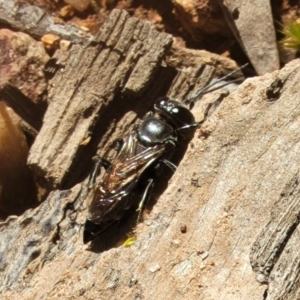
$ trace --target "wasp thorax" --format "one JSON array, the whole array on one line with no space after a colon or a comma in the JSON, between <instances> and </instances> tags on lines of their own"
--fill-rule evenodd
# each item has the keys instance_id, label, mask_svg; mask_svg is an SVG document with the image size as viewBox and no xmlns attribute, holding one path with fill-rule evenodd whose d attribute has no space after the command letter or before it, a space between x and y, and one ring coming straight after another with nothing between
<instances>
[{"instance_id":1,"label":"wasp thorax","mask_svg":"<svg viewBox=\"0 0 300 300\"><path fill-rule=\"evenodd\" d=\"M154 106L156 112L170 123L177 128L178 128L193 124L195 121L194 117L192 113L184 104L179 102L175 100L170 100L169 98L165 97L166 98L161 98L157 100Z\"/></svg>"},{"instance_id":2,"label":"wasp thorax","mask_svg":"<svg viewBox=\"0 0 300 300\"><path fill-rule=\"evenodd\" d=\"M138 137L139 141L146 145L150 145L161 144L165 142L170 139L175 139L174 135L174 131L172 127L162 120L153 117L149 117L144 120L140 125L138 129Z\"/></svg>"}]
</instances>

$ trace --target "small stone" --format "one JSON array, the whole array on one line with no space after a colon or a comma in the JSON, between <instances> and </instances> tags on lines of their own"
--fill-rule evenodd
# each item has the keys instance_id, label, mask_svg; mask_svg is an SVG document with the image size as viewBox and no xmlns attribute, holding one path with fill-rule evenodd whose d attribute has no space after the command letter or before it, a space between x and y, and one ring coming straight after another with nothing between
<instances>
[{"instance_id":1,"label":"small stone","mask_svg":"<svg viewBox=\"0 0 300 300\"><path fill-rule=\"evenodd\" d=\"M158 264L156 264L152 266L149 268L149 271L152 273L154 273L160 270L160 265Z\"/></svg>"},{"instance_id":2,"label":"small stone","mask_svg":"<svg viewBox=\"0 0 300 300\"><path fill-rule=\"evenodd\" d=\"M218 1L201 1L200 0L201 4L192 0L173 0L176 15L179 21L182 25L190 34L193 40L197 42L201 42L204 36L198 33L203 32L210 34L219 34L227 36L230 35L230 30L229 26L228 26L218 3Z\"/></svg>"},{"instance_id":3,"label":"small stone","mask_svg":"<svg viewBox=\"0 0 300 300\"><path fill-rule=\"evenodd\" d=\"M172 244L173 244L177 246L181 243L180 240L176 240L178 239L174 240L173 239Z\"/></svg>"},{"instance_id":4,"label":"small stone","mask_svg":"<svg viewBox=\"0 0 300 300\"><path fill-rule=\"evenodd\" d=\"M45 65L49 59L49 57L44 48L41 42L38 42L25 33L12 31L7 29L0 29L0 42L1 46L0 51L0 62L1 68L0 85L0 89L8 82L22 91L23 94L36 103L41 100L40 96L45 90L47 86L47 82L45 78L43 70Z\"/></svg>"}]
</instances>

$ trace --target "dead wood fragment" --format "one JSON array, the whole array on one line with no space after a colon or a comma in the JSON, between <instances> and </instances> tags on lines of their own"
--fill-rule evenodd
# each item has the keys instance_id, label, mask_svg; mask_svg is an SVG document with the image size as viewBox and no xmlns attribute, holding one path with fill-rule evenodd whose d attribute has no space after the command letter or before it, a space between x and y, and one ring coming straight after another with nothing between
<instances>
[{"instance_id":1,"label":"dead wood fragment","mask_svg":"<svg viewBox=\"0 0 300 300\"><path fill-rule=\"evenodd\" d=\"M63 39L71 40L74 43L89 43L94 40L92 35L81 30L77 27L73 25L67 24L63 22L57 23L54 17L41 8L27 4L27 3L10 0L6 0L4 1L0 1L0 23L7 24L16 29L27 33L36 38L41 38L44 34L49 33L57 35Z\"/></svg>"},{"instance_id":2,"label":"dead wood fragment","mask_svg":"<svg viewBox=\"0 0 300 300\"><path fill-rule=\"evenodd\" d=\"M77 199L80 192L80 186L75 186L72 191L57 191L50 194L47 199L42 205L35 209L26 211L21 217L11 216L4 223L0 223L1 247L1 257L0 262L1 268L6 270L6 276L1 276L1 288L0 293L2 293L4 287L14 290L20 288L30 282L32 275L36 272L46 263L53 259L57 248L66 250L67 244L72 245L72 240L76 239L76 231L80 230L80 225L78 224L68 229L69 235L64 237L66 238L65 243L60 243L61 236L60 227L66 216L70 216L68 210Z\"/></svg>"},{"instance_id":3,"label":"dead wood fragment","mask_svg":"<svg viewBox=\"0 0 300 300\"><path fill-rule=\"evenodd\" d=\"M52 87L49 91L49 107L44 119L44 125L33 146L28 161L40 178L50 187L72 187L84 169L87 172L91 167L91 157L95 154L97 145L107 156L109 145L112 141L130 130L131 126L137 119L137 114L141 117L152 108L152 103L160 96L165 96L177 72L173 66L162 67L162 61L170 49L171 37L163 33L158 33L150 23L140 21L119 10L115 10L102 27L93 44L87 47L75 45L68 51L58 51L52 61L56 60L57 72L50 84ZM208 83L212 75L213 66L198 61L191 67L180 65L182 69L184 88L179 87L172 89L174 93L169 96L180 98L188 97L190 91L202 87ZM88 145L83 141L90 140Z\"/></svg>"},{"instance_id":4,"label":"dead wood fragment","mask_svg":"<svg viewBox=\"0 0 300 300\"><path fill-rule=\"evenodd\" d=\"M297 173L287 184L279 196L279 198L272 208L269 221L265 226L253 245L250 256L253 269L255 271L257 280L263 283L270 283L268 295L269 299L298 299L300 294L300 275L299 268L300 264L299 247L300 240L297 231L300 219L300 208L299 203L300 193L299 174Z\"/></svg>"},{"instance_id":5,"label":"dead wood fragment","mask_svg":"<svg viewBox=\"0 0 300 300\"><path fill-rule=\"evenodd\" d=\"M51 83L53 87L49 92L49 106L44 119L44 124L31 150L28 162L35 169L36 173L45 176L50 186L61 186L70 180L70 176L75 177L85 164L83 160L73 170L69 170L76 159L83 150L82 142L91 135L93 148L90 149L85 159L90 159L100 138L93 134L98 121L106 116L107 110L116 95L123 89L123 94L137 97L143 93L158 70L160 66L165 53L171 44L171 36L163 33L159 33L147 22L142 22L135 18L130 18L126 11L114 10L109 17L96 38L97 42L90 47L84 48L79 45L75 45L67 52L60 51L56 55L59 65L63 67L56 74Z\"/></svg>"},{"instance_id":6,"label":"dead wood fragment","mask_svg":"<svg viewBox=\"0 0 300 300\"><path fill-rule=\"evenodd\" d=\"M190 49L182 47L174 46L171 49L166 58L166 62L168 66L174 67L178 69L191 67L195 67L201 65L209 65L214 66L215 70L215 74L218 78L226 75L231 71L237 68L236 62L223 56L209 52L205 50L198 50ZM239 78L243 77L242 72L238 72L233 76Z\"/></svg>"},{"instance_id":7,"label":"dead wood fragment","mask_svg":"<svg viewBox=\"0 0 300 300\"><path fill-rule=\"evenodd\" d=\"M197 132L167 188L143 223L137 227L137 241L129 248L117 247L119 242L127 238L124 224L115 226L99 237L90 251L86 251L82 243L81 225L85 219L85 202L77 185L71 194L56 191L38 208L17 219L10 219L0 226L0 240L5 241L0 247L0 276L3 299L14 299L22 293L23 299L37 299L78 298L81 294L84 298L97 299L102 298L131 299L138 294L147 299L182 299L182 294L187 299L244 299L255 300L264 298L269 300L282 299L299 299L299 278L300 274L298 248L299 211L298 207L300 163L299 156L299 105L300 98L298 86L300 76L299 61L294 61L278 72L261 77L248 80L227 98L222 103ZM278 100L270 102L267 93L271 84L279 80L283 83ZM267 284L257 283L253 273L266 275ZM202 114L203 107L195 105L194 114L198 120ZM212 94L206 96L200 104L211 101L216 95ZM183 235L179 229L183 223L190 229ZM185 77L178 75L174 87ZM252 248L251 258L252 270L249 254Z\"/></svg>"},{"instance_id":8,"label":"dead wood fragment","mask_svg":"<svg viewBox=\"0 0 300 300\"><path fill-rule=\"evenodd\" d=\"M272 11L270 2L262 0L245 1L237 0L218 0L219 3L222 9L226 20L237 40L252 64L258 74L261 75L279 69L280 66L277 46L275 29L273 24Z\"/></svg>"}]
</instances>

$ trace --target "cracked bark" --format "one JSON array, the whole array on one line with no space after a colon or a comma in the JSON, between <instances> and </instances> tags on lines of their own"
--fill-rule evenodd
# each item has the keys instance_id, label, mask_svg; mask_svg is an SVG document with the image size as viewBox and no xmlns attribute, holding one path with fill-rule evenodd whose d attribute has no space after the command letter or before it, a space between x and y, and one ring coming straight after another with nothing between
<instances>
[{"instance_id":1,"label":"cracked bark","mask_svg":"<svg viewBox=\"0 0 300 300\"><path fill-rule=\"evenodd\" d=\"M82 245L82 228L86 215L85 189L77 185L70 191L54 191L39 208L27 211L22 217L12 217L0 225L0 276L2 299L43 299L111 299L263 299L299 299L299 258L297 253L299 213L298 197L299 159L299 104L300 98L298 86L300 75L298 59L280 71L257 78L249 79L223 101L196 132L191 142L180 150L183 157L174 176L166 174L158 180L142 224L135 228L137 240L133 246L126 248L121 246L136 219L130 218L114 225L96 239L89 249ZM106 89L105 103L109 107L103 115L102 125L93 127L93 133L107 122L114 121L103 129L96 143L101 145L102 153L109 155L109 145L112 138L126 134L138 117L128 109L138 112L139 117L149 110L156 96L167 94L181 98L187 97L206 83L211 73L211 67L185 69L176 76L174 69L159 65L155 73L155 66L143 63L145 73L138 76L133 71L138 62L133 61L129 71L124 71L115 91L109 86L95 86L93 81L84 86L92 78L103 78L97 72L85 77L80 84L82 98L88 99L89 94ZM61 93L62 100L66 93L74 94L75 77L66 87L62 75L73 72L65 67L65 73L58 76L51 98L58 111L64 104L55 102L55 93ZM220 91L205 96L192 110L197 120L201 120L205 106L219 98ZM98 46L107 51L107 41L118 40L116 36L110 34L108 39L92 47L96 54ZM130 80L126 72L133 73L136 78L141 78L143 84L139 85ZM57 122L49 112L55 109L49 107L44 122ZM58 59L66 65L73 60L65 54ZM115 118L117 106L122 116ZM269 97L273 85L275 97ZM198 81L199 69L204 77ZM181 232L181 226L186 226L186 233ZM77 140L81 140L87 135L81 134ZM80 48L74 48L75 52L82 53ZM262 275L264 284L258 282ZM110 51L115 47L112 41ZM42 129L39 135L45 135ZM56 155L61 153L58 148Z\"/></svg>"}]
</instances>

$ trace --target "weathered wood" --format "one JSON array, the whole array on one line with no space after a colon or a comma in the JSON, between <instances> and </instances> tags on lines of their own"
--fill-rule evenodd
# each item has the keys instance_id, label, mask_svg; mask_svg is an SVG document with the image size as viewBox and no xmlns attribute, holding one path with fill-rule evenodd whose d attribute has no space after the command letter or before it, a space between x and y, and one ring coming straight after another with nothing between
<instances>
[{"instance_id":1,"label":"weathered wood","mask_svg":"<svg viewBox=\"0 0 300 300\"><path fill-rule=\"evenodd\" d=\"M1 256L0 262L2 272L4 269L8 272L3 276L1 276L1 288L0 293L7 289L19 289L25 283L31 280L33 274L45 263L52 260L58 246L66 249L66 244L60 244L58 241L60 237L60 225L63 223L66 216L70 216L68 211L73 204L78 199L80 192L80 186L75 186L72 191L57 191L50 194L47 200L39 207L34 210L28 210L20 217L13 216L9 217L5 223L0 223L0 233L2 237L0 246ZM72 234L68 236L68 241L76 239L76 232L80 227L75 226L72 231ZM10 230L6 231L9 226ZM14 265L10 263L14 261Z\"/></svg>"},{"instance_id":2,"label":"weathered wood","mask_svg":"<svg viewBox=\"0 0 300 300\"><path fill-rule=\"evenodd\" d=\"M11 0L0 0L0 23L7 24L16 29L27 33L36 38L41 38L44 34L49 33L55 34L64 39L70 40L74 43L89 43L93 41L94 37L90 34L73 25L67 24L63 22L57 22L54 17L41 8L27 4L28 3Z\"/></svg>"},{"instance_id":3,"label":"weathered wood","mask_svg":"<svg viewBox=\"0 0 300 300\"><path fill-rule=\"evenodd\" d=\"M171 45L171 36L163 33L159 33L147 22L142 22L135 18L130 18L126 11L114 10L104 25L96 38L97 42L90 47L85 48L79 45L74 45L69 52L61 52L57 54L58 62L63 68L56 75L51 82L53 88L49 93L50 104L44 119L44 124L30 152L29 163L38 174L44 174L51 186L60 186L69 181L68 174L74 176L79 168L86 164L77 164L73 171L69 169L82 149L87 138L92 138L91 144L95 145L92 152L95 152L95 146L99 143L99 138L92 134L99 119L106 118L107 108L117 95L123 97L118 93L123 89L123 95L129 94L136 97L142 94L160 66L165 53ZM119 103L114 109L118 109Z\"/></svg>"},{"instance_id":4,"label":"weathered wood","mask_svg":"<svg viewBox=\"0 0 300 300\"><path fill-rule=\"evenodd\" d=\"M150 24L128 16L125 12L115 10L95 38L95 43L86 48L76 44L67 52L60 51L56 53L57 64L60 68L50 83L53 87L49 92L49 100L50 104L44 119L44 125L31 150L28 162L35 171L39 178L44 179L47 187L71 187L82 176L82 169L86 172L91 168L91 156L95 154L97 146L106 156L112 140L125 134L137 119L137 115L141 118L151 107L157 96L165 96L177 71L172 65L176 65L172 59L166 60L172 67L162 67L161 64L171 45L171 37L163 33L158 33ZM193 65L188 67L176 57L178 63L183 71L183 77L188 78L189 82L183 90L178 89L171 96L182 98L187 97L187 90L206 85L211 78L212 67L207 63L202 63L197 52L188 56L196 58ZM220 64L226 65L224 60L220 59ZM235 64L231 64L229 68L233 69ZM218 62L212 61L212 65Z\"/></svg>"},{"instance_id":5,"label":"weathered wood","mask_svg":"<svg viewBox=\"0 0 300 300\"><path fill-rule=\"evenodd\" d=\"M196 133L184 157L164 193L136 230L137 240L133 246L126 248L120 246L131 229L127 222L115 225L97 239L88 252L82 244L82 225L86 217L84 197L79 196L79 187L75 187L72 194L66 195L62 192L55 192L38 208L19 218L11 219L0 226L1 253L0 258L2 299L13 299L22 294L23 299L72 299L82 297L86 299L132 299L136 298L155 299L263 299L299 299L299 265L298 244L299 209L297 203L299 188L300 161L299 156L299 109L300 93L298 87L300 76L300 61L294 61L278 72L257 78L249 79L225 100ZM216 95L210 94L205 97L193 111L198 121L203 113L203 103L214 100ZM255 274L264 274L266 285L255 280ZM270 97L270 85L279 97ZM166 178L162 178L156 182L160 187ZM182 225L187 227L186 233L181 232ZM178 75L177 80L183 80L183 76ZM279 86L273 83L283 82Z\"/></svg>"},{"instance_id":6,"label":"weathered wood","mask_svg":"<svg viewBox=\"0 0 300 300\"><path fill-rule=\"evenodd\" d=\"M256 277L259 282L266 283L270 282L269 290L267 299L299 299L300 293L300 275L299 268L300 264L299 247L300 238L297 232L300 218L299 194L300 196L299 174L297 172L280 194L279 198L272 208L269 221L263 229L261 233L258 237L251 250L251 264L256 274Z\"/></svg>"},{"instance_id":7,"label":"weathered wood","mask_svg":"<svg viewBox=\"0 0 300 300\"><path fill-rule=\"evenodd\" d=\"M27 212L19 218L12 217L0 225L0 285L1 299L47 299L140 299L258 299L299 299L299 265L298 244L299 210L298 206L300 162L299 157L299 109L300 93L298 88L300 76L299 61L294 61L279 72L248 80L221 104L196 133L168 186L168 177L159 177L152 198L159 198L150 212L136 229L137 241L130 249L120 246L132 229L135 218L114 225L96 239L88 251L82 244L82 226L86 217L86 190L77 186L70 191L56 191L38 208ZM109 145L115 137L121 137L132 129L131 125L149 109L156 98L167 94L175 98L184 99L191 96L209 81L213 67L195 64L194 68L184 68L177 74L175 68L147 63L155 56L154 62L161 61L168 47L149 50L152 46L149 39L141 41L143 31L166 42L170 38L152 33L148 23L142 25L119 11L114 11L116 18L111 18L97 38L97 42L85 49L74 46L71 51L57 54L58 64L63 67L52 81L53 87L49 94L51 102L45 122L52 123L52 133L42 129L39 135L46 135L41 152L46 152L51 163L45 165L47 170L55 163L60 177L63 173L58 168L70 168L64 161L73 148L64 145L71 138L78 143L87 141L81 131L91 134L93 145L100 145L102 152L109 154ZM193 111L197 120L201 120L207 103L219 101L215 93L205 97L197 103ZM79 156L73 154L70 165L75 162L78 170L86 164L76 160ZM56 143L53 156L46 148ZM143 72L136 66L142 59ZM180 230L183 225L187 227L186 234ZM130 41L133 36L137 37L132 45ZM105 69L110 63L115 70L109 68ZM89 99L88 106L82 99ZM133 54L133 49L141 49ZM98 103L97 94L101 99Z\"/></svg>"},{"instance_id":8,"label":"weathered wood","mask_svg":"<svg viewBox=\"0 0 300 300\"><path fill-rule=\"evenodd\" d=\"M177 69L196 68L202 65L209 65L215 67L215 74L218 78L224 76L237 68L236 62L223 56L209 52L205 50L196 50L183 47L179 47L174 44L166 57L166 62L168 66L173 67ZM243 78L242 72L238 72L231 77L235 78Z\"/></svg>"},{"instance_id":9,"label":"weathered wood","mask_svg":"<svg viewBox=\"0 0 300 300\"><path fill-rule=\"evenodd\" d=\"M258 0L247 1L235 0L218 0L219 4L223 11L226 20L237 40L252 64L258 74L261 75L277 70L280 66L276 36L272 14L272 10L270 1Z\"/></svg>"}]
</instances>

